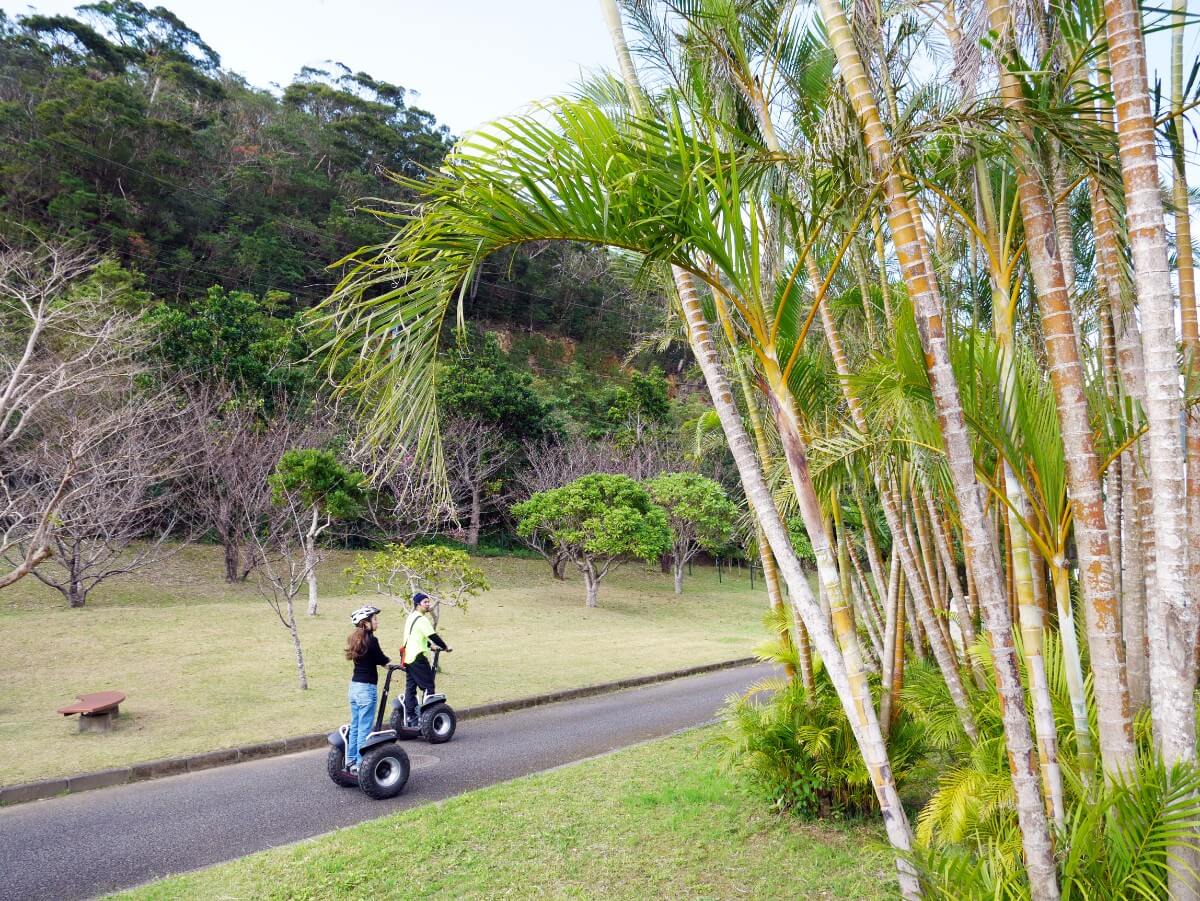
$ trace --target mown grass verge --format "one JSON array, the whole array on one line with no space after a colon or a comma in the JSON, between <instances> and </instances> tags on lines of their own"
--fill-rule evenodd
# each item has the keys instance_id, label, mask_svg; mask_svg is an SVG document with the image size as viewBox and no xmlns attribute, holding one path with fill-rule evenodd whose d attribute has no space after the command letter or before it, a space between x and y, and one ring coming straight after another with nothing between
<instances>
[{"instance_id":1,"label":"mown grass verge","mask_svg":"<svg viewBox=\"0 0 1200 901\"><path fill-rule=\"evenodd\" d=\"M716 768L714 751L705 745L713 729L695 730L560 769L487 788L191 874L167 879L119 896L123 899L334 899L421 897L448 898L699 898L878 899L895 897L892 862L876 824L810 824L770 812L761 800L750 798Z\"/></svg>"},{"instance_id":2,"label":"mown grass verge","mask_svg":"<svg viewBox=\"0 0 1200 901\"><path fill-rule=\"evenodd\" d=\"M307 660L310 691L298 691L290 638L252 585L223 583L219 548L188 547L155 569L100 586L83 609L69 610L60 596L29 578L0 594L0 784L12 784L319 731L344 722L349 666L342 653L350 625L347 614L371 596L348 594L343 571L354 555L333 552L320 571L321 616L300 616L299 628ZM557 582L541 560L503 558L478 560L493 588L473 601L467 612L447 611L440 629L454 648L439 685L461 707L747 656L764 635L760 619L768 604L760 582L752 592L746 574L719 582L714 569L697 567L680 598L672 593L671 577L630 565L612 574L603 582L598 609L586 610L580 581ZM55 714L77 694L111 688L129 695L112 733L79 735L75 721ZM377 598L382 609L380 638L387 653L395 654L403 621L402 608Z\"/></svg>"}]
</instances>

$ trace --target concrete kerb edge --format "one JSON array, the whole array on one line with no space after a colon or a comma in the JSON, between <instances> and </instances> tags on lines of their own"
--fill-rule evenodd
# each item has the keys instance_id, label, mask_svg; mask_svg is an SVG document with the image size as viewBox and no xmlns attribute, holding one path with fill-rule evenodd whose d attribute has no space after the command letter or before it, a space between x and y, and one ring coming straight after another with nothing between
<instances>
[{"instance_id":1,"label":"concrete kerb edge","mask_svg":"<svg viewBox=\"0 0 1200 901\"><path fill-rule=\"evenodd\" d=\"M143 762L127 766L33 782L0 787L0 808L37 800L159 778L319 748L326 744L328 733L320 732L184 756ZM575 700L755 663L758 658L745 657L737 659L515 699L478 705L457 711L459 719L473 719L571 700Z\"/></svg>"}]
</instances>

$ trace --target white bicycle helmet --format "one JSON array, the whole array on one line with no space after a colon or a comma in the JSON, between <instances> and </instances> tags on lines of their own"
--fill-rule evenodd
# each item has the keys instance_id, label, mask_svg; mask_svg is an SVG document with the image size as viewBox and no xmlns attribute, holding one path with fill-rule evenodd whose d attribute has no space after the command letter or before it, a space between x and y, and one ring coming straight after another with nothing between
<instances>
[{"instance_id":1,"label":"white bicycle helmet","mask_svg":"<svg viewBox=\"0 0 1200 901\"><path fill-rule=\"evenodd\" d=\"M370 605L366 605L355 610L350 616L352 623L356 626L376 615L382 611L378 608Z\"/></svg>"}]
</instances>

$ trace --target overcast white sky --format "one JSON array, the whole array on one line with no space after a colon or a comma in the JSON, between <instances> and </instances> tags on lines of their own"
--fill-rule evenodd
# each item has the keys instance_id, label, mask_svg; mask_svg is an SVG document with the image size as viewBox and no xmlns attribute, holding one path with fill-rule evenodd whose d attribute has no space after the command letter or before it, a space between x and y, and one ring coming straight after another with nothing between
<instances>
[{"instance_id":1,"label":"overcast white sky","mask_svg":"<svg viewBox=\"0 0 1200 901\"><path fill-rule=\"evenodd\" d=\"M429 109L456 134L570 87L584 70L616 67L597 0L246 0L143 0L149 6L164 4L194 29L222 56L223 64L256 85L287 84L304 65L319 66L330 59L418 92L417 104ZM33 0L29 4L0 1L9 12L70 13L81 0ZM1165 33L1150 37L1148 52L1152 80L1155 68L1166 75L1169 43ZM1200 28L1190 28L1186 48L1189 65L1200 42Z\"/></svg>"}]
</instances>

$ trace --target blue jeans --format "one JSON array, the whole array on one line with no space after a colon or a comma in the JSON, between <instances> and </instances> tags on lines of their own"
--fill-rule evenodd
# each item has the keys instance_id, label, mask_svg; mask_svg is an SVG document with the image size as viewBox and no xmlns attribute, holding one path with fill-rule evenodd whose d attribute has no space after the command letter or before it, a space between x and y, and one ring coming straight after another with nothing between
<instances>
[{"instance_id":1,"label":"blue jeans","mask_svg":"<svg viewBox=\"0 0 1200 901\"><path fill-rule=\"evenodd\" d=\"M349 688L350 718L347 739L347 751L346 758L349 766L359 763L359 745L368 735L372 729L378 695L378 685L351 681Z\"/></svg>"}]
</instances>

